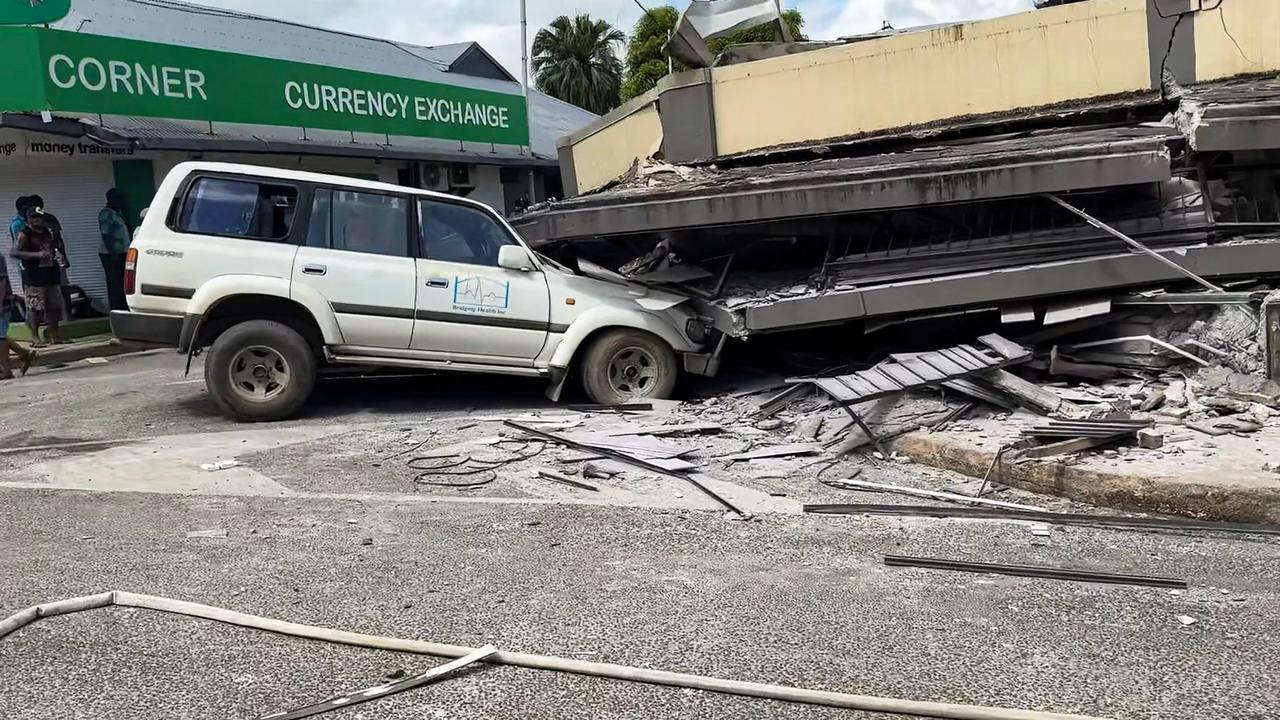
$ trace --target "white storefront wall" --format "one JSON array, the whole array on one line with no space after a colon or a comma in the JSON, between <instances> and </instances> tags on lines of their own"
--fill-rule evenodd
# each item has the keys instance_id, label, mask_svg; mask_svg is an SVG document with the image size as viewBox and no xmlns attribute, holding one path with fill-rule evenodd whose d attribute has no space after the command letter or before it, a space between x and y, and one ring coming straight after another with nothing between
<instances>
[{"instance_id":1,"label":"white storefront wall","mask_svg":"<svg viewBox=\"0 0 1280 720\"><path fill-rule=\"evenodd\" d=\"M96 217L105 203L105 194L114 184L113 160L151 160L157 187L174 165L193 159L250 164L366 178L397 184L400 170L409 166L408 161L314 156L219 153L153 152L141 151L131 154L108 155L88 141L0 128L0 217L4 218L5 231L0 238L15 290L21 287L16 261L7 255L12 245L6 228L15 213L15 200L22 195L41 195L49 211L59 217L72 266L68 273L72 283L83 288L91 297L105 299L105 281L98 255L100 240ZM498 166L472 166L472 182L477 188L468 196L504 212L505 197ZM130 203L147 208L150 199L130 198Z\"/></svg>"}]
</instances>

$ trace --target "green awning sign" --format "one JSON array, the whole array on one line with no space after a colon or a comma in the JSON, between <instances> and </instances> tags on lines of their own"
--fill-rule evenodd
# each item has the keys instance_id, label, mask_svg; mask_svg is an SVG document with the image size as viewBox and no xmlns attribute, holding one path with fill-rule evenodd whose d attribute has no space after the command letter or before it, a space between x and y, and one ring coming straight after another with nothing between
<instances>
[{"instance_id":1,"label":"green awning sign","mask_svg":"<svg viewBox=\"0 0 1280 720\"><path fill-rule=\"evenodd\" d=\"M8 76L0 85L0 111L104 114L322 129L528 146L527 108L523 96L331 67L194 48L37 28L0 28L0 64Z\"/></svg>"},{"instance_id":2,"label":"green awning sign","mask_svg":"<svg viewBox=\"0 0 1280 720\"><path fill-rule=\"evenodd\" d=\"M69 14L71 6L71 0L0 0L0 25L38 25L52 23L62 19Z\"/></svg>"}]
</instances>

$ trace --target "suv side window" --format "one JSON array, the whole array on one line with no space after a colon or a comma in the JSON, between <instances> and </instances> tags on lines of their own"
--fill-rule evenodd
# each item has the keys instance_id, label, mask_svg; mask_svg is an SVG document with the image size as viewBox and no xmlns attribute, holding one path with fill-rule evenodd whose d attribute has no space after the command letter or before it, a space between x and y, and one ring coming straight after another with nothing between
<instances>
[{"instance_id":1,"label":"suv side window","mask_svg":"<svg viewBox=\"0 0 1280 720\"><path fill-rule=\"evenodd\" d=\"M317 189L314 194L306 245L314 247L401 257L408 257L409 200L400 196L335 189Z\"/></svg>"},{"instance_id":2,"label":"suv side window","mask_svg":"<svg viewBox=\"0 0 1280 720\"><path fill-rule=\"evenodd\" d=\"M462 205L422 198L419 202L421 215L420 232L421 256L431 260L446 262L497 267L500 247L518 243L491 215L480 210Z\"/></svg>"},{"instance_id":3,"label":"suv side window","mask_svg":"<svg viewBox=\"0 0 1280 720\"><path fill-rule=\"evenodd\" d=\"M195 180L188 191L175 229L179 232L280 242L288 241L298 204L298 190L293 187L253 181L212 177L202 177Z\"/></svg>"}]
</instances>

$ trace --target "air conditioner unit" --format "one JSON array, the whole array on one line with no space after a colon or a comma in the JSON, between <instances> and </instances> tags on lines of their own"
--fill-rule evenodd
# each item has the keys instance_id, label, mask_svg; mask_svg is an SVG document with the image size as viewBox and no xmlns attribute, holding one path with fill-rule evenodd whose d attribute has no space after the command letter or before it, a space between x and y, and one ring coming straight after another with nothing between
<instances>
[{"instance_id":1,"label":"air conditioner unit","mask_svg":"<svg viewBox=\"0 0 1280 720\"><path fill-rule=\"evenodd\" d=\"M423 189L443 192L447 192L449 188L448 178L446 178L445 171L441 165L432 163L423 163L421 167L421 180Z\"/></svg>"},{"instance_id":2,"label":"air conditioner unit","mask_svg":"<svg viewBox=\"0 0 1280 720\"><path fill-rule=\"evenodd\" d=\"M449 187L451 190L466 189L474 189L475 185L472 181L471 165L456 163L449 166Z\"/></svg>"}]
</instances>

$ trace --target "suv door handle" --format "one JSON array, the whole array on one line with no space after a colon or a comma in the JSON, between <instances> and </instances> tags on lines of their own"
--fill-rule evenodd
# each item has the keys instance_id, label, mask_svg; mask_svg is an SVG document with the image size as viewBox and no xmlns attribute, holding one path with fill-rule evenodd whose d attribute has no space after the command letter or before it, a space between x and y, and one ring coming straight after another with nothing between
<instances>
[{"instance_id":1,"label":"suv door handle","mask_svg":"<svg viewBox=\"0 0 1280 720\"><path fill-rule=\"evenodd\" d=\"M447 278L442 278L438 277L436 278L432 278L427 281L426 286L432 288L438 288L445 289L449 287L449 282Z\"/></svg>"},{"instance_id":2,"label":"suv door handle","mask_svg":"<svg viewBox=\"0 0 1280 720\"><path fill-rule=\"evenodd\" d=\"M304 265L302 272L305 274L323 276L327 274L327 267L323 265L313 264Z\"/></svg>"}]
</instances>

